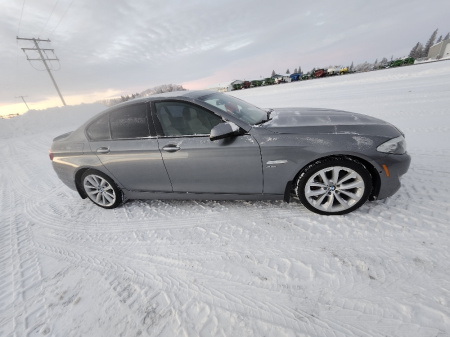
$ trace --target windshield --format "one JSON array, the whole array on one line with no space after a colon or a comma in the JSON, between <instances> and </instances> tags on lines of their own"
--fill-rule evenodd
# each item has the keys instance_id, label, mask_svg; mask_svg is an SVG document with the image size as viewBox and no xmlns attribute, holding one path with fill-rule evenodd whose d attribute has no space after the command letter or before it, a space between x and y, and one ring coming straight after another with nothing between
<instances>
[{"instance_id":1,"label":"windshield","mask_svg":"<svg viewBox=\"0 0 450 337\"><path fill-rule=\"evenodd\" d=\"M246 102L231 96L218 93L214 93L198 98L207 104L220 109L230 114L251 125L259 124L267 120L268 116L267 112L261 109Z\"/></svg>"}]
</instances>

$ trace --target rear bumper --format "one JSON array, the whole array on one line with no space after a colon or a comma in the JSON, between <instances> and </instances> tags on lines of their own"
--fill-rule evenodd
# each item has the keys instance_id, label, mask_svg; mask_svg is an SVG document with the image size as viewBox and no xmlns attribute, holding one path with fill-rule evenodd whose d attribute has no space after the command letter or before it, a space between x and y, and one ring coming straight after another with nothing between
<instances>
[{"instance_id":1,"label":"rear bumper","mask_svg":"<svg viewBox=\"0 0 450 337\"><path fill-rule=\"evenodd\" d=\"M382 169L380 171L380 189L378 194L377 199L383 199L391 196L399 190L401 186L401 176L405 174L408 170L411 162L411 158L408 153L401 155L388 155L377 161L377 162Z\"/></svg>"},{"instance_id":2,"label":"rear bumper","mask_svg":"<svg viewBox=\"0 0 450 337\"><path fill-rule=\"evenodd\" d=\"M74 177L75 177L75 168L68 165L65 165L61 163L56 160L53 160L52 165L55 172L60 180L67 186L73 190L77 190Z\"/></svg>"}]
</instances>

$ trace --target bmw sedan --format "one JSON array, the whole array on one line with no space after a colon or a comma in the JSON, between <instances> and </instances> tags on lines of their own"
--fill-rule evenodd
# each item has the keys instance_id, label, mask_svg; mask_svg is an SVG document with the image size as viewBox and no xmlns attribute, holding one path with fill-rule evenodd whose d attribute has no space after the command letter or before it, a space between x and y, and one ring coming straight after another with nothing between
<instances>
[{"instance_id":1,"label":"bmw sedan","mask_svg":"<svg viewBox=\"0 0 450 337\"><path fill-rule=\"evenodd\" d=\"M92 118L74 131L54 138L50 151L53 168L63 183L100 207L114 208L131 199L284 200L288 202L294 195L308 210L325 215L336 215L348 213L358 208L368 200L382 199L393 195L400 187L400 177L407 172L411 159L407 153L404 134L394 126L382 120L356 113L328 109L306 108L281 108L264 110L229 95L206 91L184 91L156 95L123 103L110 108Z\"/></svg>"}]
</instances>

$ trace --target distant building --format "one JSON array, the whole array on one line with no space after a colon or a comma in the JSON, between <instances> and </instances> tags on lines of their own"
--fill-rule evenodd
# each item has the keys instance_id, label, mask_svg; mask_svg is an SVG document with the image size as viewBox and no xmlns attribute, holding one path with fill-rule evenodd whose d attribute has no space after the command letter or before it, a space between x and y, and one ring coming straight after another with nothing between
<instances>
[{"instance_id":1,"label":"distant building","mask_svg":"<svg viewBox=\"0 0 450 337\"><path fill-rule=\"evenodd\" d=\"M450 56L450 39L446 39L430 47L428 55L428 58L437 59L445 58L449 58Z\"/></svg>"}]
</instances>

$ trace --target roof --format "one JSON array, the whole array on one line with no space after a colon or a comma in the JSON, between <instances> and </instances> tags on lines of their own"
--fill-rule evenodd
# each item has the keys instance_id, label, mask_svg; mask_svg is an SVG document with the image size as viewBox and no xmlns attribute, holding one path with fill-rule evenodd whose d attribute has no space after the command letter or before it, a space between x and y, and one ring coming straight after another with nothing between
<instances>
[{"instance_id":1,"label":"roof","mask_svg":"<svg viewBox=\"0 0 450 337\"><path fill-rule=\"evenodd\" d=\"M116 108L122 106L132 105L138 103L144 103L163 98L184 98L188 100L191 99L195 99L199 97L216 92L212 90L199 90L191 91L187 90L185 91L177 91L162 93L160 94L156 94L141 98L137 98L126 101L113 106L106 110Z\"/></svg>"}]
</instances>

